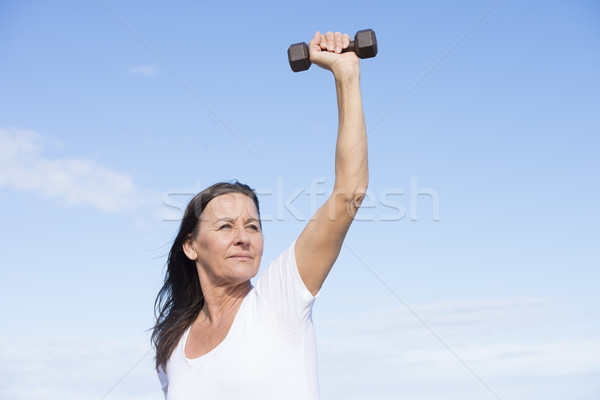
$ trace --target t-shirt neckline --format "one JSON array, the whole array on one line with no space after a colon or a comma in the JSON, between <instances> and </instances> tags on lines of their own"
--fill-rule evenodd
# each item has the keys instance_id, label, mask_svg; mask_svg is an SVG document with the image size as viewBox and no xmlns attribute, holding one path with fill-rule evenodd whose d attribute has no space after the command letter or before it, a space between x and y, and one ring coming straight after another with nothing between
<instances>
[{"instance_id":1,"label":"t-shirt neckline","mask_svg":"<svg viewBox=\"0 0 600 400\"><path fill-rule=\"evenodd\" d=\"M180 350L182 358L190 365L197 365L206 362L212 358L222 350L233 335L239 322L239 317L243 314L242 310L246 305L248 297L255 291L253 286L250 291L245 296L235 316L231 326L227 334L223 340L212 349L206 353L200 356L193 358L186 357L185 350L188 336L191 329L191 325L186 329L182 337Z\"/></svg>"}]
</instances>

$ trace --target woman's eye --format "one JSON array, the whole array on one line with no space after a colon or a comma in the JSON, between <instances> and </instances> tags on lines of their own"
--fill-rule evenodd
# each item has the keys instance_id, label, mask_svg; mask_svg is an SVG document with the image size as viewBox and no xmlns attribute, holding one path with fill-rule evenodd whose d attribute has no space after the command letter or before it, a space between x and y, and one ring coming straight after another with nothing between
<instances>
[{"instance_id":1,"label":"woman's eye","mask_svg":"<svg viewBox=\"0 0 600 400\"><path fill-rule=\"evenodd\" d=\"M229 224L226 224L222 225L217 229L222 230L227 229L231 227L231 225Z\"/></svg>"},{"instance_id":2,"label":"woman's eye","mask_svg":"<svg viewBox=\"0 0 600 400\"><path fill-rule=\"evenodd\" d=\"M253 225L249 225L248 228L251 230L255 231L259 231L259 227L257 225L251 224Z\"/></svg>"}]
</instances>

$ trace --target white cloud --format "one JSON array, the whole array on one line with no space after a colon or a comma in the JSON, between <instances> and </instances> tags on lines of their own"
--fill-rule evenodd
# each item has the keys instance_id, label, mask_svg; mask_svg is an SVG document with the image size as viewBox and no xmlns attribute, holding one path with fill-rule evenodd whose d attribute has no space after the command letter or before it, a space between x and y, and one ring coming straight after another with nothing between
<instances>
[{"instance_id":1,"label":"white cloud","mask_svg":"<svg viewBox=\"0 0 600 400\"><path fill-rule=\"evenodd\" d=\"M485 299L461 300L410 305L410 310L402 304L387 306L379 304L371 304L368 313L354 314L352 319L342 316L326 321L327 325L333 327L349 323L350 331L368 335L388 334L392 332L399 332L419 336L428 331L428 327L445 337L450 336L464 336L468 334L485 334L498 329L505 330L524 325L530 325L550 312L548 302L534 298L502 299Z\"/></svg>"},{"instance_id":2,"label":"white cloud","mask_svg":"<svg viewBox=\"0 0 600 400\"><path fill-rule=\"evenodd\" d=\"M116 342L112 341L62 337L36 337L24 338L2 337L0 341L0 398L18 400L76 400L84 398L123 400L161 399L162 393L153 366L153 352L147 343L139 342Z\"/></svg>"},{"instance_id":3,"label":"white cloud","mask_svg":"<svg viewBox=\"0 0 600 400\"><path fill-rule=\"evenodd\" d=\"M414 347L403 341L403 335L397 335L396 340L362 341L351 340L345 343L335 343L338 347L333 357L328 351L333 342L320 342L321 380L322 392L336 398L355 399L375 398L380 399L408 398L414 400L452 399L473 400L485 398L494 399L486 384L503 399L526 400L532 399L531 392L544 393L538 397L550 400L565 398L560 391L580 392L583 396L570 398L592 398L600 392L600 385L595 378L600 374L600 363L596 357L600 352L600 340L541 341L537 343L509 342L452 346L452 350L469 366L469 370L451 353L441 345ZM586 385L587 392L581 392Z\"/></svg>"},{"instance_id":4,"label":"white cloud","mask_svg":"<svg viewBox=\"0 0 600 400\"><path fill-rule=\"evenodd\" d=\"M0 129L0 187L8 187L18 191L28 192L50 198L56 199L68 205L88 204L104 212L119 212L140 205L144 198L130 177L105 167L91 160L76 158L51 159L44 155L45 142L42 137L33 131L14 129Z\"/></svg>"},{"instance_id":5,"label":"white cloud","mask_svg":"<svg viewBox=\"0 0 600 400\"><path fill-rule=\"evenodd\" d=\"M141 65L137 66L134 66L130 67L130 72L134 74L139 75L146 77L152 77L156 75L158 70L155 66L149 65Z\"/></svg>"},{"instance_id":6,"label":"white cloud","mask_svg":"<svg viewBox=\"0 0 600 400\"><path fill-rule=\"evenodd\" d=\"M593 321L585 322L585 316L556 301L532 298L510 299L479 299L411 305L411 309L432 329L435 335L418 319L403 306L384 307L380 304L373 304L369 308L336 318L316 322L317 329L322 389L324 397L355 399L464 399L495 398L462 362L470 368L502 398L517 400L534 398L557 399L564 398L564 393L578 393L587 398L600 392L600 383L590 377L600 375L600 340L588 338L589 326Z\"/></svg>"}]
</instances>

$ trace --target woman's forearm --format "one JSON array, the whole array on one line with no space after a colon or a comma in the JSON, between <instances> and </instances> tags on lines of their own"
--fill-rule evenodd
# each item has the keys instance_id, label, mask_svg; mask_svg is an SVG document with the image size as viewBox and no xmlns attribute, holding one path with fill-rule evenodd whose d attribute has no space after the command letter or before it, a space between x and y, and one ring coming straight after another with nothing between
<instances>
[{"instance_id":1,"label":"woman's forearm","mask_svg":"<svg viewBox=\"0 0 600 400\"><path fill-rule=\"evenodd\" d=\"M359 73L344 74L340 77L336 76L336 85L339 121L335 160L335 181L334 190L338 193L343 193L348 200L356 198L357 194L364 195L368 184L368 166L366 129L362 104Z\"/></svg>"}]
</instances>

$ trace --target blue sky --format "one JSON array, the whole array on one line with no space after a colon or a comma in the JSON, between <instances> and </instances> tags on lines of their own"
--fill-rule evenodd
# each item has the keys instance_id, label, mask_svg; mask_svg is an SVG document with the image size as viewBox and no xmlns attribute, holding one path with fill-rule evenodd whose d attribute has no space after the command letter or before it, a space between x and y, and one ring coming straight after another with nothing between
<instances>
[{"instance_id":1,"label":"blue sky","mask_svg":"<svg viewBox=\"0 0 600 400\"><path fill-rule=\"evenodd\" d=\"M600 394L599 229L600 37L600 6L594 1L517 2L513 1L322 3L246 2L99 2L4 1L0 6L0 238L2 243L0 397L15 399L160 399L162 395L152 365L148 330L153 324L153 300L161 284L164 263L182 207L192 194L217 181L239 179L261 192L265 240L264 266L295 239L333 184L333 156L337 118L333 79L318 69L292 74L285 55L289 44L310 39L316 29L349 32L371 27L378 35L379 55L361 63L363 97L369 140L371 178L367 204L347 237L346 245L314 308L323 399L597 399Z\"/></svg>"}]
</instances>

